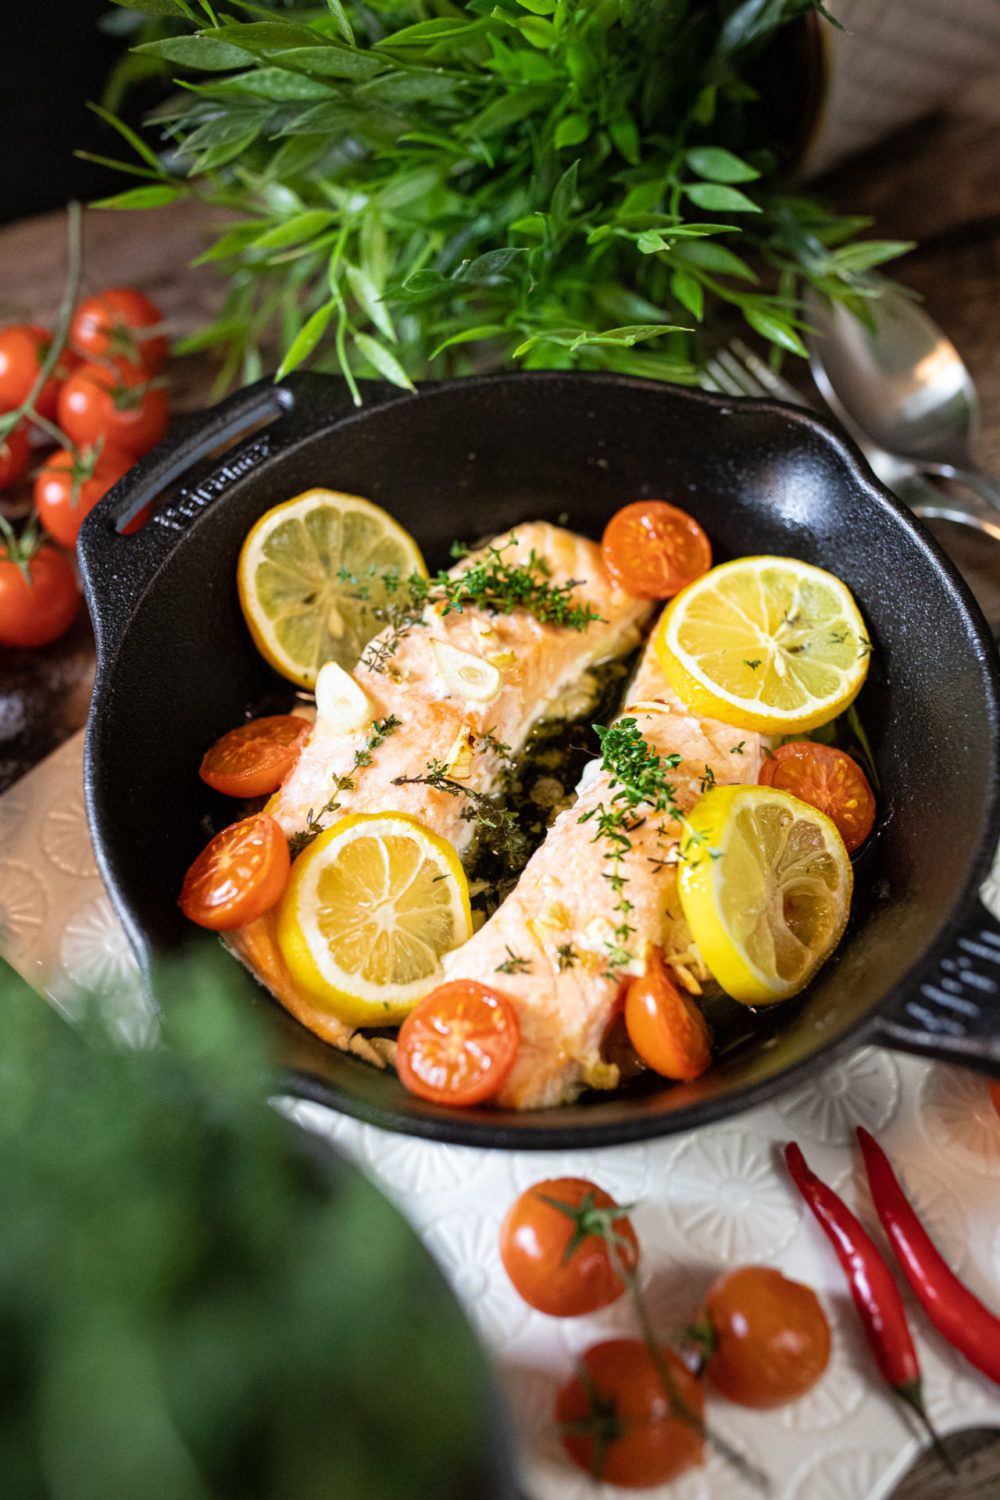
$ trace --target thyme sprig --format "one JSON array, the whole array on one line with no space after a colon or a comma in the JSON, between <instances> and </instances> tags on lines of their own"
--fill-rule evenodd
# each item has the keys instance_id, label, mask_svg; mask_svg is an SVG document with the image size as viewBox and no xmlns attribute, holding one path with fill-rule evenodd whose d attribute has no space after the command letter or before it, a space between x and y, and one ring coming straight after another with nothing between
<instances>
[{"instance_id":1,"label":"thyme sprig","mask_svg":"<svg viewBox=\"0 0 1000 1500\"><path fill-rule=\"evenodd\" d=\"M528 842L515 811L505 806L499 797L478 790L450 775L448 766L435 758L427 762L425 775L399 776L392 781L394 786L425 785L454 797L464 797L468 803L460 812L461 819L475 824L481 836L488 836L491 848L511 871L519 869L527 852ZM498 741L490 729L472 746L481 752L500 753L505 760L505 773L509 766L509 748Z\"/></svg>"},{"instance_id":2,"label":"thyme sprig","mask_svg":"<svg viewBox=\"0 0 1000 1500\"><path fill-rule=\"evenodd\" d=\"M329 799L318 811L311 809L307 812L305 828L293 834L289 841L289 852L292 861L325 830L324 818L338 810L341 805L340 798L342 793L356 790L356 780L353 772L364 768L372 764L374 754L388 738L400 728L402 721L393 715L372 721L372 726L362 745L354 752L352 773L333 778L333 790Z\"/></svg>"}]
</instances>

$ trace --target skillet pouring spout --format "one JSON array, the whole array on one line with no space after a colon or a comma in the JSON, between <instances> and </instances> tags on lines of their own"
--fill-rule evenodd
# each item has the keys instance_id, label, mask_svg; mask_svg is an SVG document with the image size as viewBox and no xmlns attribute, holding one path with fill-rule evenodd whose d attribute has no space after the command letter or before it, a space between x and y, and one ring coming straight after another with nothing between
<instances>
[{"instance_id":1,"label":"skillet pouring spout","mask_svg":"<svg viewBox=\"0 0 1000 1500\"><path fill-rule=\"evenodd\" d=\"M872 477L858 451L824 420L778 403L732 399L633 378L552 371L480 377L426 385L415 393L364 382L360 409L338 379L305 375L252 386L188 423L113 489L83 523L78 550L98 641L98 668L87 735L85 790L95 848L108 889L156 989L156 961L197 940L176 906L184 873L205 842L205 827L233 819L196 773L206 746L247 717L288 710L294 692L256 653L242 618L235 579L242 539L265 510L316 485L362 495L387 509L416 538L431 570L447 565L453 540L472 542L529 520L558 521L598 539L611 513L637 498L661 497L694 513L712 539L716 560L765 553L793 556L838 574L860 605L873 647L871 670L857 705L878 771L879 822L859 877L852 921L836 955L800 997L757 1018L739 1010L742 1030L703 1077L677 1086L655 1076L551 1110L445 1109L407 1094L395 1076L323 1044L279 1007L234 962L231 982L271 1029L280 1086L386 1127L459 1143L555 1149L602 1145L683 1130L737 1112L804 1081L845 1049L874 1040L1000 1072L1000 931L977 898L1000 838L1000 670L990 633L961 578L919 522ZM132 535L121 529L148 505L151 519Z\"/></svg>"}]
</instances>

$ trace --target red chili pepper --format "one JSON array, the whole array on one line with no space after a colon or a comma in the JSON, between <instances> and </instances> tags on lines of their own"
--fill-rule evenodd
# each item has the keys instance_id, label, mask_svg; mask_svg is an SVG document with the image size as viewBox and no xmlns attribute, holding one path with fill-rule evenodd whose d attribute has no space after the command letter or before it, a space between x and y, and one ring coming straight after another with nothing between
<instances>
[{"instance_id":1,"label":"red chili pepper","mask_svg":"<svg viewBox=\"0 0 1000 1500\"><path fill-rule=\"evenodd\" d=\"M791 1142L784 1147L785 1161L795 1184L828 1237L846 1276L870 1347L883 1376L892 1389L919 1417L935 1446L949 1468L954 1467L928 1417L923 1401L921 1371L899 1291L888 1265L866 1230L838 1195L810 1171L799 1146Z\"/></svg>"},{"instance_id":2,"label":"red chili pepper","mask_svg":"<svg viewBox=\"0 0 1000 1500\"><path fill-rule=\"evenodd\" d=\"M1000 1385L1000 1321L954 1275L934 1245L904 1193L882 1148L866 1129L857 1129L874 1204L908 1281L935 1327L970 1363Z\"/></svg>"}]
</instances>

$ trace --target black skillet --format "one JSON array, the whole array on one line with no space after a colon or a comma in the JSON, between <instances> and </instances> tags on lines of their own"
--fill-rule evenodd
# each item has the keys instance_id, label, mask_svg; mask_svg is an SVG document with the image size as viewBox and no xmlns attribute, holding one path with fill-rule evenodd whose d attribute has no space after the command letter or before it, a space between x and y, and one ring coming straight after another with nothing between
<instances>
[{"instance_id":1,"label":"black skillet","mask_svg":"<svg viewBox=\"0 0 1000 1500\"><path fill-rule=\"evenodd\" d=\"M994 644L971 596L939 549L897 501L875 483L850 444L819 419L768 402L738 402L630 378L545 372L444 382L411 395L374 383L357 411L340 381L308 375L251 387L196 419L136 467L85 521L78 547L98 642L98 670L88 731L85 774L88 810L101 871L142 962L193 939L175 904L185 869L204 843L209 794L195 773L205 747L248 714L282 707L289 690L259 658L242 623L234 569L243 537L263 510L316 484L364 494L391 511L416 537L431 567L446 564L451 541L501 531L524 519L568 517L571 526L597 537L614 509L640 496L664 496L695 511L712 538L718 559L748 553L788 554L830 568L852 588L869 625L875 656L860 705L881 780L881 821L852 926L836 955L803 997L770 1013L749 1039L692 1085L644 1084L547 1112L444 1111L405 1093L397 1079L322 1044L271 1001L234 962L231 983L264 1011L273 1028L283 1087L381 1125L454 1142L515 1147L595 1146L687 1129L749 1107L820 1070L842 1049L870 1040L1000 1073L1000 928L977 899L1000 834L1000 678ZM154 499L160 507L138 534L119 534L131 517ZM205 457L253 428L221 458Z\"/></svg>"}]
</instances>

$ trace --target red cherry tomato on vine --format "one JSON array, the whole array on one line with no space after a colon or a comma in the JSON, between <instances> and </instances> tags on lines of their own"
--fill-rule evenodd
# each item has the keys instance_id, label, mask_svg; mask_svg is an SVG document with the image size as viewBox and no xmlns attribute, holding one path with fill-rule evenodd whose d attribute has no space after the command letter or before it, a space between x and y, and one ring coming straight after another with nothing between
<instances>
[{"instance_id":1,"label":"red cherry tomato on vine","mask_svg":"<svg viewBox=\"0 0 1000 1500\"><path fill-rule=\"evenodd\" d=\"M694 999L681 990L669 975L659 948L652 948L647 959L646 974L631 980L626 991L624 1017L631 1044L649 1067L666 1077L676 1080L692 1080L707 1070L712 1061L711 1036L707 1023Z\"/></svg>"},{"instance_id":2,"label":"red cherry tomato on vine","mask_svg":"<svg viewBox=\"0 0 1000 1500\"><path fill-rule=\"evenodd\" d=\"M110 443L140 457L159 442L165 433L167 420L167 399L163 389L150 385L148 371L119 361L112 367L87 363L73 373L63 386L58 401L58 424L76 446L93 446L102 435Z\"/></svg>"},{"instance_id":3,"label":"red cherry tomato on vine","mask_svg":"<svg viewBox=\"0 0 1000 1500\"><path fill-rule=\"evenodd\" d=\"M577 1375L557 1395L555 1413L564 1446L575 1464L596 1479L626 1487L641 1488L665 1483L704 1460L703 1409L705 1397L697 1380L673 1351L661 1346L659 1352L670 1378L667 1390L645 1343L635 1339L612 1339L590 1347L579 1362L587 1372L586 1380ZM598 1440L608 1429L608 1407L616 1418L610 1441ZM578 1430L593 1421L593 1431Z\"/></svg>"},{"instance_id":4,"label":"red cherry tomato on vine","mask_svg":"<svg viewBox=\"0 0 1000 1500\"><path fill-rule=\"evenodd\" d=\"M670 598L707 571L712 563L711 545L706 534L696 520L685 511L659 500L643 500L627 505L612 516L602 536L602 555L606 571L627 592L638 597L660 599Z\"/></svg>"},{"instance_id":5,"label":"red cherry tomato on vine","mask_svg":"<svg viewBox=\"0 0 1000 1500\"><path fill-rule=\"evenodd\" d=\"M309 721L294 715L274 715L255 720L227 732L206 752L199 769L200 778L214 789L226 795L245 798L267 795L276 791L295 762L303 739L311 728Z\"/></svg>"},{"instance_id":6,"label":"red cherry tomato on vine","mask_svg":"<svg viewBox=\"0 0 1000 1500\"><path fill-rule=\"evenodd\" d=\"M290 867L288 843L279 824L267 814L259 813L223 829L206 847L187 871L180 896L180 905L184 915L197 924L218 931L230 930L254 921L278 902L285 888Z\"/></svg>"},{"instance_id":7,"label":"red cherry tomato on vine","mask_svg":"<svg viewBox=\"0 0 1000 1500\"><path fill-rule=\"evenodd\" d=\"M4 439L0 440L0 489L12 484L22 477L27 470L30 459L30 450L27 425L21 421Z\"/></svg>"},{"instance_id":8,"label":"red cherry tomato on vine","mask_svg":"<svg viewBox=\"0 0 1000 1500\"><path fill-rule=\"evenodd\" d=\"M829 1360L831 1341L829 1324L815 1293L807 1286L789 1279L772 1267L748 1266L720 1276L706 1294L704 1314L709 1351L706 1368L707 1376L719 1394L742 1406L766 1410L789 1402L803 1395L819 1379Z\"/></svg>"},{"instance_id":9,"label":"red cherry tomato on vine","mask_svg":"<svg viewBox=\"0 0 1000 1500\"><path fill-rule=\"evenodd\" d=\"M131 288L110 288L82 301L77 308L70 327L69 341L72 347L88 358L121 358L132 364L140 364L153 375L162 368L168 353L168 341L162 334L152 336L148 331L162 324L163 319L159 308L140 292Z\"/></svg>"},{"instance_id":10,"label":"red cherry tomato on vine","mask_svg":"<svg viewBox=\"0 0 1000 1500\"><path fill-rule=\"evenodd\" d=\"M607 1213L618 1208L614 1200L594 1183L577 1177L542 1181L525 1191L510 1207L501 1226L500 1258L517 1292L531 1307L553 1316L570 1317L589 1313L616 1300L626 1288L617 1266L633 1271L639 1260L637 1237L627 1216ZM617 1237L615 1259L603 1229ZM552 1200L565 1205L569 1212L554 1206Z\"/></svg>"},{"instance_id":11,"label":"red cherry tomato on vine","mask_svg":"<svg viewBox=\"0 0 1000 1500\"><path fill-rule=\"evenodd\" d=\"M62 635L73 622L79 609L80 594L72 567L64 555L52 546L42 544L27 563L29 578L25 578L21 568L11 557L7 547L0 544L0 644L16 647L33 647L47 644Z\"/></svg>"},{"instance_id":12,"label":"red cherry tomato on vine","mask_svg":"<svg viewBox=\"0 0 1000 1500\"><path fill-rule=\"evenodd\" d=\"M794 741L781 746L765 759L758 777L758 783L786 791L823 812L835 823L849 854L858 849L868 836L874 824L876 805L873 791L861 767L842 750L810 741Z\"/></svg>"},{"instance_id":13,"label":"red cherry tomato on vine","mask_svg":"<svg viewBox=\"0 0 1000 1500\"><path fill-rule=\"evenodd\" d=\"M493 1097L502 1087L514 1064L520 1040L520 1029L516 1011L508 999L474 980L445 982L423 999L405 1019L398 1035L396 1063L401 1081L410 1091L435 1103L456 1106L475 1105Z\"/></svg>"},{"instance_id":14,"label":"red cherry tomato on vine","mask_svg":"<svg viewBox=\"0 0 1000 1500\"><path fill-rule=\"evenodd\" d=\"M67 449L59 450L47 458L36 478L34 488L35 505L42 523L48 533L68 549L75 546L81 522L103 496L134 464L134 456L106 444L94 461L85 449L80 461ZM74 496L74 475L79 463L80 478Z\"/></svg>"},{"instance_id":15,"label":"red cherry tomato on vine","mask_svg":"<svg viewBox=\"0 0 1000 1500\"><path fill-rule=\"evenodd\" d=\"M0 411L12 410L20 406L30 393L51 343L52 334L40 325L14 324L0 329ZM35 408L40 416L52 419L55 415L58 393L64 380L80 360L70 350L62 350L54 370L35 399Z\"/></svg>"}]
</instances>

